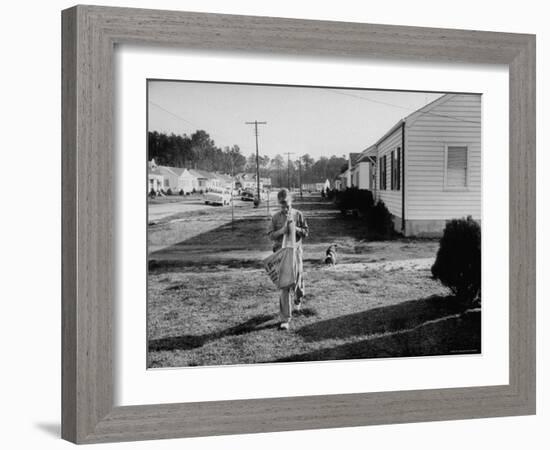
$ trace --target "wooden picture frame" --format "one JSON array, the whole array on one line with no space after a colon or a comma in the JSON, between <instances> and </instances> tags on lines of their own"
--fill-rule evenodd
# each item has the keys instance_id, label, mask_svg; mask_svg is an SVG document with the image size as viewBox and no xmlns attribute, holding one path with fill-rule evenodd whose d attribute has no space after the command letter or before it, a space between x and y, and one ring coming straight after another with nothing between
<instances>
[{"instance_id":1,"label":"wooden picture frame","mask_svg":"<svg viewBox=\"0 0 550 450\"><path fill-rule=\"evenodd\" d=\"M535 35L351 23L87 6L76 6L62 12L62 378L62 438L77 443L87 443L341 427L394 423L535 414ZM113 215L113 195L110 182L113 176L113 53L115 44L156 44L195 49L235 50L285 54L356 58L378 57L425 61L506 64L509 68L510 180L509 385L333 395L114 407L113 398Z\"/></svg>"}]
</instances>

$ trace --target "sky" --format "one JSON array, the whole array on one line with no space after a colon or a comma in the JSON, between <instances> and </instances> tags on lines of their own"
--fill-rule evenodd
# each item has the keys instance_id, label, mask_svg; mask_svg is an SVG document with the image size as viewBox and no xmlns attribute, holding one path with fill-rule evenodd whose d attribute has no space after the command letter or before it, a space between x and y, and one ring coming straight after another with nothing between
<instances>
[{"instance_id":1,"label":"sky","mask_svg":"<svg viewBox=\"0 0 550 450\"><path fill-rule=\"evenodd\" d=\"M269 86L242 84L223 84L177 81L148 81L148 130L153 131L190 135L198 129L207 131L218 147L238 145L245 156L255 152L254 127L244 122L262 121L268 124L259 126L259 154L271 156L291 152L293 160L307 153L316 159L322 156L342 156L351 152L360 152L375 142L402 118L434 100L443 94L311 87Z\"/></svg>"}]
</instances>

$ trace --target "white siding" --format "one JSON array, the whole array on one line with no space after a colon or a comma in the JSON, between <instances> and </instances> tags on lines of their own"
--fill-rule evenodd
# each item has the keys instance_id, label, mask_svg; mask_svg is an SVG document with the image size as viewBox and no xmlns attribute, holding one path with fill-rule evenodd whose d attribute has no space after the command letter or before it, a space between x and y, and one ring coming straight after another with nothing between
<instances>
[{"instance_id":1,"label":"white siding","mask_svg":"<svg viewBox=\"0 0 550 450\"><path fill-rule=\"evenodd\" d=\"M352 171L352 185L360 189L369 189L370 165L368 162L361 162L356 164Z\"/></svg>"},{"instance_id":2,"label":"white siding","mask_svg":"<svg viewBox=\"0 0 550 450\"><path fill-rule=\"evenodd\" d=\"M179 178L178 181L178 191L182 189L185 193L190 192L191 192L194 187L195 187L196 189L197 185L196 177L190 174L188 170L186 169Z\"/></svg>"},{"instance_id":3,"label":"white siding","mask_svg":"<svg viewBox=\"0 0 550 450\"><path fill-rule=\"evenodd\" d=\"M402 218L402 194L401 190L391 190L391 152L402 146L402 129L400 126L391 134L388 137L378 144L378 157L379 167L377 171L376 181L378 198L384 202L390 213L397 217ZM380 187L380 176L382 160L384 155L386 155L386 190L379 189ZM403 164L401 164L401 172L399 176L402 180L402 170Z\"/></svg>"},{"instance_id":4,"label":"white siding","mask_svg":"<svg viewBox=\"0 0 550 450\"><path fill-rule=\"evenodd\" d=\"M366 162L362 162L360 163L359 164L359 186L357 186L361 189L369 189L370 169L370 164Z\"/></svg>"},{"instance_id":5,"label":"white siding","mask_svg":"<svg viewBox=\"0 0 550 450\"><path fill-rule=\"evenodd\" d=\"M158 168L161 172L164 178L164 182L163 186L164 190L169 188L173 190L177 189L178 185L178 178L177 174L176 174L167 168L163 166L159 166Z\"/></svg>"},{"instance_id":6,"label":"white siding","mask_svg":"<svg viewBox=\"0 0 550 450\"><path fill-rule=\"evenodd\" d=\"M428 114L422 114L405 129L406 143L405 147L406 181L406 208L405 215L407 220L443 220L470 215L475 219L481 219L481 95L461 95L454 96L430 110ZM468 145L468 167L467 171L468 185L465 189L453 189L445 187L445 151L447 145Z\"/></svg>"}]
</instances>

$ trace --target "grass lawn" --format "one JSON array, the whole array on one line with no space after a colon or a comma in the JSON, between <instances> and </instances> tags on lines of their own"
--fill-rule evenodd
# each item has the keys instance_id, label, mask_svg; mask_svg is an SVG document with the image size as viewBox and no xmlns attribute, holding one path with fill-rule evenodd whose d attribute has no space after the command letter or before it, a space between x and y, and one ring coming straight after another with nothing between
<instances>
[{"instance_id":1,"label":"grass lawn","mask_svg":"<svg viewBox=\"0 0 550 450\"><path fill-rule=\"evenodd\" d=\"M149 227L148 326L148 367L166 367L361 358L436 355L455 353L478 353L480 349L480 309L468 310L457 302L441 284L431 278L430 270L439 244L433 240L399 240L379 242L369 240L368 232L360 220L341 216L330 203L312 196L295 205L305 213L310 226L310 236L304 244L304 265L306 288L306 300L303 309L293 317L290 331L278 331L278 292L261 267L261 260L271 252L266 234L269 224L265 208L254 209L249 203L236 208L233 226L230 208L216 208L190 214L177 215ZM322 262L326 248L333 243L338 243L338 265L328 268Z\"/></svg>"}]
</instances>

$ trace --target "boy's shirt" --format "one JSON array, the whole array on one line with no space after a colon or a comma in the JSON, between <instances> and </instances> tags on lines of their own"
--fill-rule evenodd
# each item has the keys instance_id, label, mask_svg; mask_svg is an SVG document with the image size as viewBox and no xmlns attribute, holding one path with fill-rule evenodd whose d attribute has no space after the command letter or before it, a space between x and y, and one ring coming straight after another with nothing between
<instances>
[{"instance_id":1,"label":"boy's shirt","mask_svg":"<svg viewBox=\"0 0 550 450\"><path fill-rule=\"evenodd\" d=\"M282 228L285 224L287 220L287 216L283 212L279 211L272 216L271 228L268 234L270 238L275 241L273 247L274 253L282 247L283 235L274 238L272 233ZM302 242L302 238L307 236L309 232L308 225L303 215L299 210L291 209L296 229L296 246L301 248Z\"/></svg>"}]
</instances>

